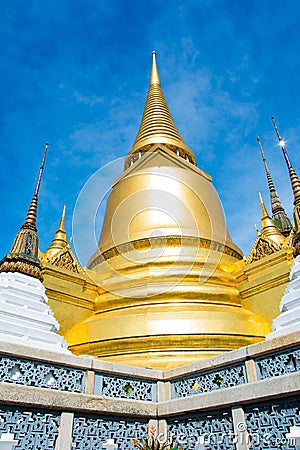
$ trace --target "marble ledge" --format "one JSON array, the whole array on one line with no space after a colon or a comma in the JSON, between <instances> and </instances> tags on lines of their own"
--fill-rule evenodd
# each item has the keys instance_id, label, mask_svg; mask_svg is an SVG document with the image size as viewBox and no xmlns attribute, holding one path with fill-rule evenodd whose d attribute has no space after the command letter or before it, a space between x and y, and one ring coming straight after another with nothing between
<instances>
[{"instance_id":1,"label":"marble ledge","mask_svg":"<svg viewBox=\"0 0 300 450\"><path fill-rule=\"evenodd\" d=\"M243 405L260 401L267 401L275 398L291 396L299 393L300 389L300 378L298 372L265 380L258 381L238 386L182 398L170 400L158 403L158 417L162 418L194 412L218 410L239 405Z\"/></svg>"},{"instance_id":2,"label":"marble ledge","mask_svg":"<svg viewBox=\"0 0 300 450\"><path fill-rule=\"evenodd\" d=\"M37 348L32 346L22 345L0 341L0 355L5 356L10 356L14 358L26 359L43 363L67 366L74 368L78 368L84 370L90 370L92 365L91 357L83 356L76 356L71 353L66 353L51 351L46 350Z\"/></svg>"},{"instance_id":3,"label":"marble ledge","mask_svg":"<svg viewBox=\"0 0 300 450\"><path fill-rule=\"evenodd\" d=\"M152 380L163 380L163 372L161 371L148 369L100 360L88 355L77 356L71 353L64 353L44 350L29 346L5 342L0 340L0 355L6 356L10 356L14 358L26 359L43 363L66 366L83 370L91 370L109 375L117 375L125 377L140 378Z\"/></svg>"},{"instance_id":4,"label":"marble ledge","mask_svg":"<svg viewBox=\"0 0 300 450\"><path fill-rule=\"evenodd\" d=\"M157 404L149 402L123 399L102 397L93 395L59 391L48 389L13 384L2 382L0 384L0 400L2 404L8 404L33 408L49 409L61 411L78 412L83 412L87 414L98 414L120 416L154 418L157 414Z\"/></svg>"},{"instance_id":5,"label":"marble ledge","mask_svg":"<svg viewBox=\"0 0 300 450\"><path fill-rule=\"evenodd\" d=\"M127 377L136 378L140 378L156 381L163 380L163 376L164 372L159 370L149 369L136 366L131 366L123 364L110 362L94 358L92 360L92 369L96 372L106 373L108 375L113 374L122 376Z\"/></svg>"}]
</instances>

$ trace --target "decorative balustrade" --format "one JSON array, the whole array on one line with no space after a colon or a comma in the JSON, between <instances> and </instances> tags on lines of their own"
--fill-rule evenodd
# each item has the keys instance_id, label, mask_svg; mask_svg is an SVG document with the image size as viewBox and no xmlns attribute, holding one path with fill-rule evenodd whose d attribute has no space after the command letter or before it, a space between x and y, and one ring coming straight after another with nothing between
<instances>
[{"instance_id":1,"label":"decorative balustrade","mask_svg":"<svg viewBox=\"0 0 300 450\"><path fill-rule=\"evenodd\" d=\"M283 375L291 373L300 371L300 349L298 346L297 348L265 355L265 356L255 359L258 377L258 379L264 379Z\"/></svg>"},{"instance_id":2,"label":"decorative balustrade","mask_svg":"<svg viewBox=\"0 0 300 450\"><path fill-rule=\"evenodd\" d=\"M299 443L300 434L298 428L298 436L296 433L292 434L290 430L296 430L300 425L300 397L292 399L274 400L275 401L265 403L257 404L253 406L248 406L244 407L247 430L252 450L282 449L286 450L299 448L297 444ZM298 438L298 443L296 440Z\"/></svg>"},{"instance_id":3,"label":"decorative balustrade","mask_svg":"<svg viewBox=\"0 0 300 450\"><path fill-rule=\"evenodd\" d=\"M299 390L300 348L295 346L299 341L288 338L288 345L280 340L277 346L268 342L209 360L205 367L203 361L197 365L173 369L165 373L135 368L131 373L130 368L96 361L91 358L77 358L71 355L61 363L61 355L51 354L51 362L37 361L35 352L7 355L4 347L1 351L5 354L0 359L0 382L1 403L0 408L0 449L23 450L35 449L42 450L57 450L63 448L86 450L133 450L135 438L140 444L146 437L146 426L151 422L166 439L172 437L174 447L220 450L245 448L245 438L249 449L260 450L271 448L285 450L300 448L300 398L294 395ZM213 395L208 393L238 386L235 390ZM267 379L267 382L255 383L252 390L244 384ZM35 387L52 389L56 392L38 391ZM188 398L196 394L207 394L198 398Z\"/></svg>"},{"instance_id":4,"label":"decorative balustrade","mask_svg":"<svg viewBox=\"0 0 300 450\"><path fill-rule=\"evenodd\" d=\"M95 376L95 380L94 393L97 395L110 397L132 399L136 400L149 401L156 402L156 381L147 380L141 379L137 379L126 377L110 375L104 375L96 372Z\"/></svg>"},{"instance_id":5,"label":"decorative balustrade","mask_svg":"<svg viewBox=\"0 0 300 450\"><path fill-rule=\"evenodd\" d=\"M9 356L1 356L0 361L0 381L17 384L80 393L85 392L86 369L82 369ZM244 361L237 364L200 371L192 375L188 374L171 380L171 398L180 398L241 385L247 383L247 371ZM132 377L120 374L116 375L101 373L95 370L94 394L100 396L138 400L150 402L157 402L157 381L140 377ZM254 357L257 379L261 380L300 371L300 348L296 347L278 352L272 352L260 357Z\"/></svg>"},{"instance_id":6,"label":"decorative balustrade","mask_svg":"<svg viewBox=\"0 0 300 450\"><path fill-rule=\"evenodd\" d=\"M172 440L174 447L192 448L201 448L213 450L231 450L235 449L233 441L234 434L232 414L230 410L222 412L214 412L207 414L194 414L188 417L172 419L168 419L168 435Z\"/></svg>"},{"instance_id":7,"label":"decorative balustrade","mask_svg":"<svg viewBox=\"0 0 300 450\"><path fill-rule=\"evenodd\" d=\"M235 386L243 384L247 382L246 370L244 364L240 364L234 366L216 369L209 371L201 372L194 375L171 381L172 390L172 398L179 398L212 391Z\"/></svg>"},{"instance_id":8,"label":"decorative balustrade","mask_svg":"<svg viewBox=\"0 0 300 450\"><path fill-rule=\"evenodd\" d=\"M120 450L129 450L134 448L133 439L138 439L138 441L143 441L147 436L146 430L148 421L141 419L131 420L133 419L102 417L79 415L74 416L72 443L72 449L81 450L101 450L105 441L109 445Z\"/></svg>"},{"instance_id":9,"label":"decorative balustrade","mask_svg":"<svg viewBox=\"0 0 300 450\"><path fill-rule=\"evenodd\" d=\"M0 357L0 381L37 387L73 392L84 392L85 375L85 371L73 368L55 365L39 362L16 358L5 356Z\"/></svg>"},{"instance_id":10,"label":"decorative balustrade","mask_svg":"<svg viewBox=\"0 0 300 450\"><path fill-rule=\"evenodd\" d=\"M60 421L60 413L49 411L33 411L29 409L0 406L0 439L3 441L2 435L9 434L13 435L15 441L17 441L15 448L17 450L27 450L32 449L45 450L54 449L55 443L57 438Z\"/></svg>"}]
</instances>

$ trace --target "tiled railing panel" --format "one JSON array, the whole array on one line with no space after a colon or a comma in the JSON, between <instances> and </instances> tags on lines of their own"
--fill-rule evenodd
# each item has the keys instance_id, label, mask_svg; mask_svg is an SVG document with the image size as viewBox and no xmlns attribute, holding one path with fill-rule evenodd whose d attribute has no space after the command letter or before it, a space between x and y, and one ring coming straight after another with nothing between
<instances>
[{"instance_id":1,"label":"tiled railing panel","mask_svg":"<svg viewBox=\"0 0 300 450\"><path fill-rule=\"evenodd\" d=\"M251 443L251 449L256 450L278 449L285 450L291 450L297 448L293 439L289 437L292 428L298 428L298 435L299 437L298 446L300 442L300 397L297 398L280 400L274 399L272 402L264 403L244 407L247 430L249 434L249 438Z\"/></svg>"},{"instance_id":2,"label":"tiled railing panel","mask_svg":"<svg viewBox=\"0 0 300 450\"><path fill-rule=\"evenodd\" d=\"M29 450L31 449L46 450L54 449L56 440L58 435L58 430L60 422L60 414L52 411L35 411L19 407L16 408L12 407L0 406L0 441L2 434L10 433L17 442L13 448L16 450Z\"/></svg>"},{"instance_id":3,"label":"tiled railing panel","mask_svg":"<svg viewBox=\"0 0 300 450\"><path fill-rule=\"evenodd\" d=\"M231 450L235 449L234 439L233 422L230 410L223 412L214 412L207 414L201 413L182 418L168 419L168 437L172 439L173 446L178 448L180 447L192 449L196 448L200 449L221 450Z\"/></svg>"},{"instance_id":4,"label":"tiled railing panel","mask_svg":"<svg viewBox=\"0 0 300 450\"><path fill-rule=\"evenodd\" d=\"M262 357L255 359L258 377L258 379L264 379L284 375L289 373L296 372L300 371L300 347L297 348L266 355Z\"/></svg>"},{"instance_id":5,"label":"tiled railing panel","mask_svg":"<svg viewBox=\"0 0 300 450\"><path fill-rule=\"evenodd\" d=\"M139 442L143 441L146 437L147 420L137 420L106 417L100 418L95 416L81 415L79 414L74 417L72 445L71 449L82 450L100 450L105 448L105 445L108 439L113 439L115 447L119 450L134 450L133 439L137 438Z\"/></svg>"},{"instance_id":6,"label":"tiled railing panel","mask_svg":"<svg viewBox=\"0 0 300 450\"><path fill-rule=\"evenodd\" d=\"M199 373L192 376L171 381L172 391L172 398L176 398L185 397L202 393L235 386L243 384L247 382L246 370L244 364L240 364L235 366L216 369L209 372L208 371Z\"/></svg>"},{"instance_id":7,"label":"tiled railing panel","mask_svg":"<svg viewBox=\"0 0 300 450\"><path fill-rule=\"evenodd\" d=\"M156 401L156 383L155 381L140 379L129 378L115 375L104 375L96 372L95 377L95 384L94 393L97 395L118 398L122 398L138 400L149 401Z\"/></svg>"},{"instance_id":8,"label":"tiled railing panel","mask_svg":"<svg viewBox=\"0 0 300 450\"><path fill-rule=\"evenodd\" d=\"M77 369L45 363L3 356L0 359L0 381L30 386L46 388L72 392L84 392L85 371Z\"/></svg>"}]
</instances>

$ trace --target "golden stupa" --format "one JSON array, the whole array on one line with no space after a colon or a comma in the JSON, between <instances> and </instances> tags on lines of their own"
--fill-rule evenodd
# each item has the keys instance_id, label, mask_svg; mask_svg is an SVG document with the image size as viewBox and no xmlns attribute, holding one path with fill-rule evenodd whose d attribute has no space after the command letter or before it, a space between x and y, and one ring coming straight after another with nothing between
<instances>
[{"instance_id":1,"label":"golden stupa","mask_svg":"<svg viewBox=\"0 0 300 450\"><path fill-rule=\"evenodd\" d=\"M73 318L73 324L63 331L71 349L75 354L90 354L104 360L147 367L164 369L188 363L262 340L270 330L270 323L268 319L243 307L239 289L240 279L233 272L237 273L245 263L241 251L232 241L227 228L220 200L212 184L210 176L197 167L194 154L184 142L175 125L163 94L157 69L154 51L149 91L141 124L135 142L126 159L124 173L114 182L108 199L104 221L97 252L90 259L87 272L94 281L89 283L89 292L97 290L93 310Z\"/></svg>"}]
</instances>

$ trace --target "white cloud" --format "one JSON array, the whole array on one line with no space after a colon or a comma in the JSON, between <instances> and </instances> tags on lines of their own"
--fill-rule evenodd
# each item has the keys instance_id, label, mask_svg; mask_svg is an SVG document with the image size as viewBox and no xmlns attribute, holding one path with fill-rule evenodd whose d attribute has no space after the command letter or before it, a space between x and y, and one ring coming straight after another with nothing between
<instances>
[{"instance_id":1,"label":"white cloud","mask_svg":"<svg viewBox=\"0 0 300 450\"><path fill-rule=\"evenodd\" d=\"M85 104L89 106L93 106L100 103L104 103L103 102L105 98L104 96L98 96L94 95L88 96L82 94L76 91L74 92L74 96L77 102Z\"/></svg>"}]
</instances>

